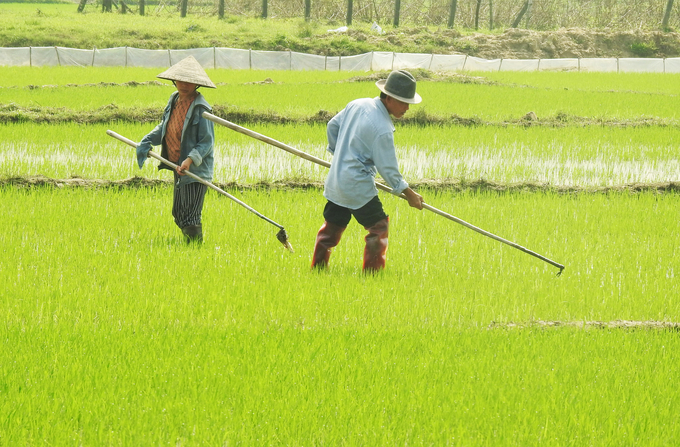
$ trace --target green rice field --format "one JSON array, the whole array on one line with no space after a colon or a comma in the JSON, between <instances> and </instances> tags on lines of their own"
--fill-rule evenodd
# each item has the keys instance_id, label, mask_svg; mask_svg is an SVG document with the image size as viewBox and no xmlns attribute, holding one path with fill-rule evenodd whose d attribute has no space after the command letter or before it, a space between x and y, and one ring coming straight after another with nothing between
<instances>
[{"instance_id":1,"label":"green rice field","mask_svg":"<svg viewBox=\"0 0 680 447\"><path fill-rule=\"evenodd\" d=\"M637 118L657 118L677 121L678 115L675 98L680 92L680 74L593 73L525 73L497 72L457 79L445 78L445 82L420 82L419 91L424 100L416 109L437 116L458 115L492 121L501 121L521 117L531 110L541 118L562 114L622 120ZM159 69L75 67L2 67L8 74L0 83L0 101L23 106L47 106L67 108L81 112L115 104L120 107L156 107L173 91L170 83L140 86L136 84L156 80ZM337 112L356 97L376 96L373 82L347 82L355 78L366 77L366 73L348 72L273 72L250 70L206 70L219 88L203 90L211 105L227 105L240 110L272 111L287 117L302 117L324 110Z\"/></svg>"},{"instance_id":2,"label":"green rice field","mask_svg":"<svg viewBox=\"0 0 680 447\"><path fill-rule=\"evenodd\" d=\"M411 181L434 179L485 179L505 183L538 182L555 186L594 187L675 181L679 170L678 157L677 75L662 74L548 73L486 73L482 76L465 76L428 81L425 75L418 88L425 100L408 112L418 123L397 125L396 144L404 175ZM0 113L7 125L0 127L0 174L118 179L140 174L150 178L159 176L149 165L141 174L127 156L131 151L105 135L109 128L138 142L156 122L172 88L167 84L149 84L157 72L148 69L36 68L8 68L0 93ZM325 157L325 121L317 118L320 113L333 115L355 97L376 95L374 80L361 80L365 73L310 73L215 70L210 73L219 87L203 92L214 107L243 121L236 122L317 156ZM217 179L224 182L250 183L288 179L322 181L326 173L316 166L223 128L217 133ZM539 120L526 126L522 116L533 111ZM279 118L294 120L282 127ZM473 125L455 125L460 119ZM259 83L268 78L274 83Z\"/></svg>"},{"instance_id":3,"label":"green rice field","mask_svg":"<svg viewBox=\"0 0 680 447\"><path fill-rule=\"evenodd\" d=\"M556 73L474 74L463 81L421 79L418 88L425 101L406 115L423 115L433 122L397 123L395 136L402 172L430 205L565 265L563 273L549 264L390 195L380 193L391 222L387 269L373 276L361 274L364 229L352 221L325 272L310 272L311 251L322 217L325 169L224 128L216 128L216 183L263 214L284 225L296 252L287 252L275 237L278 229L223 196L209 191L203 214L205 240L202 246L187 246L171 219L171 181L150 162L140 171L131 148L105 135L109 128L138 142L154 125L154 111L163 107L173 88L156 84L122 85L153 80L156 71L58 68L26 70L21 85L15 68L0 68L0 201L4 206L0 264L0 445L356 445L549 446L675 445L678 440L680 288L677 83L674 76ZM324 122L304 120L322 110L335 114L352 98L377 94L365 73L312 74L210 71L219 88L203 92L219 110L243 112L243 125L326 160ZM99 107L114 105L123 112L112 122L44 121L50 109L92 116ZM298 121L282 124L262 116L294 116ZM148 110L148 121L129 118L134 110ZM521 118L532 110L539 120L527 124ZM472 120L469 124L447 120L453 115ZM250 84L270 77L275 83Z\"/></svg>"}]
</instances>

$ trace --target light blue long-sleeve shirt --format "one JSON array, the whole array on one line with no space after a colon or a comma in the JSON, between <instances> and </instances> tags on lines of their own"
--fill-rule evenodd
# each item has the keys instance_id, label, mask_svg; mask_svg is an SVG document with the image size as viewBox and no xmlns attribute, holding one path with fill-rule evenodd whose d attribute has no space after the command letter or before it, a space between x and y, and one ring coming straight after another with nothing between
<instances>
[{"instance_id":1,"label":"light blue long-sleeve shirt","mask_svg":"<svg viewBox=\"0 0 680 447\"><path fill-rule=\"evenodd\" d=\"M350 102L345 108L329 121L327 126L328 150L333 156L329 174L325 183L324 197L335 204L351 209L359 209L379 193L375 185L375 177L378 172L393 190L393 194L399 195L409 186L400 173L395 151L393 135L395 129L389 113L380 98L361 98Z\"/></svg>"}]
</instances>

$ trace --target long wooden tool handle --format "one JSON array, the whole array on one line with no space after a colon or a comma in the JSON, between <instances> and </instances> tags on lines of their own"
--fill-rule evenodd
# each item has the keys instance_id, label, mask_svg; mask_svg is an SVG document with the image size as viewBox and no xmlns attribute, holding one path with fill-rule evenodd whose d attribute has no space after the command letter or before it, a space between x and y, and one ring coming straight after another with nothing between
<instances>
[{"instance_id":1,"label":"long wooden tool handle","mask_svg":"<svg viewBox=\"0 0 680 447\"><path fill-rule=\"evenodd\" d=\"M283 226L268 218L257 211L248 205L220 188L188 171L184 171L186 175L196 180L210 188L227 197L268 222L283 230ZM135 148L137 147L137 143L111 130L107 130L107 134ZM162 157L153 151L149 151L148 155L175 169L179 166Z\"/></svg>"},{"instance_id":2,"label":"long wooden tool handle","mask_svg":"<svg viewBox=\"0 0 680 447\"><path fill-rule=\"evenodd\" d=\"M203 117L209 120L238 132L282 149L297 156L325 167L330 168L331 164L324 160L301 151L286 144L246 128L233 123L229 121L216 116L208 112L203 112Z\"/></svg>"},{"instance_id":3,"label":"long wooden tool handle","mask_svg":"<svg viewBox=\"0 0 680 447\"><path fill-rule=\"evenodd\" d=\"M524 247L520 245L477 227L463 220L438 209L429 205L424 203L423 207L439 215L462 225L470 229L483 235L503 243L517 249L546 262L560 269L559 276L565 267L565 266Z\"/></svg>"},{"instance_id":4,"label":"long wooden tool handle","mask_svg":"<svg viewBox=\"0 0 680 447\"><path fill-rule=\"evenodd\" d=\"M331 164L323 159L318 158L294 148L286 144L233 123L227 120L218 117L208 112L203 112L203 117L216 123L229 128L235 131L254 138L282 149L299 157L313 162L325 167L330 168ZM455 222L481 234L517 249L546 262L560 269L559 275L565 267L565 266L517 244L475 226L463 220L425 203L423 203L423 208ZM376 187L387 192L392 193L393 189L376 181ZM405 194L401 194L397 197L407 200Z\"/></svg>"}]
</instances>

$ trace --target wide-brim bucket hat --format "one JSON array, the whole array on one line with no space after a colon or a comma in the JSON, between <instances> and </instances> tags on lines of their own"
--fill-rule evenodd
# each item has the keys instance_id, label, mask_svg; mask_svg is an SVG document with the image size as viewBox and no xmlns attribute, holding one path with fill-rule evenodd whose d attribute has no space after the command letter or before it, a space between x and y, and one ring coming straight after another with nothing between
<instances>
[{"instance_id":1,"label":"wide-brim bucket hat","mask_svg":"<svg viewBox=\"0 0 680 447\"><path fill-rule=\"evenodd\" d=\"M211 88L216 88L215 84L210 79L201 65L193 56L188 56L157 76L159 78L174 81L178 81L190 83L201 86Z\"/></svg>"},{"instance_id":2,"label":"wide-brim bucket hat","mask_svg":"<svg viewBox=\"0 0 680 447\"><path fill-rule=\"evenodd\" d=\"M423 100L416 92L416 80L412 74L405 70L396 70L391 72L387 79L376 82L376 86L385 94L405 103L412 104L418 104Z\"/></svg>"}]
</instances>

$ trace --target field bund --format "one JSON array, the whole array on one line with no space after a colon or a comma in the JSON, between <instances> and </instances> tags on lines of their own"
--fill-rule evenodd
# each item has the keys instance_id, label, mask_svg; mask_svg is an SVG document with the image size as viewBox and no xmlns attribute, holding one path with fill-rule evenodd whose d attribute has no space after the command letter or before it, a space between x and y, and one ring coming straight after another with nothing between
<instances>
[{"instance_id":1,"label":"field bund","mask_svg":"<svg viewBox=\"0 0 680 447\"><path fill-rule=\"evenodd\" d=\"M548 264L389 195L380 195L391 223L387 269L374 277L360 274L364 230L353 221L331 258L331 270L320 274L308 270L315 233L322 222L324 169L224 128L217 128L216 184L286 227L296 253L287 253L276 239L276 229L221 195L207 193L204 215L205 244L187 248L172 221L170 179L150 162L139 171L132 149L105 135L108 128L137 141L155 125L173 87L152 81L159 70L61 67L5 68L0 84L0 201L5 209L0 240L0 322L0 444L165 445L406 445L673 445L680 435L677 423L680 303L678 213L678 83L672 74L556 73L483 73L449 76L417 71L423 104L412 108L394 133L403 173L431 205L566 265L561 276ZM362 73L311 73L211 70L217 89L203 92L219 115L327 160L324 122L353 98L376 95L375 78Z\"/></svg>"}]
</instances>

